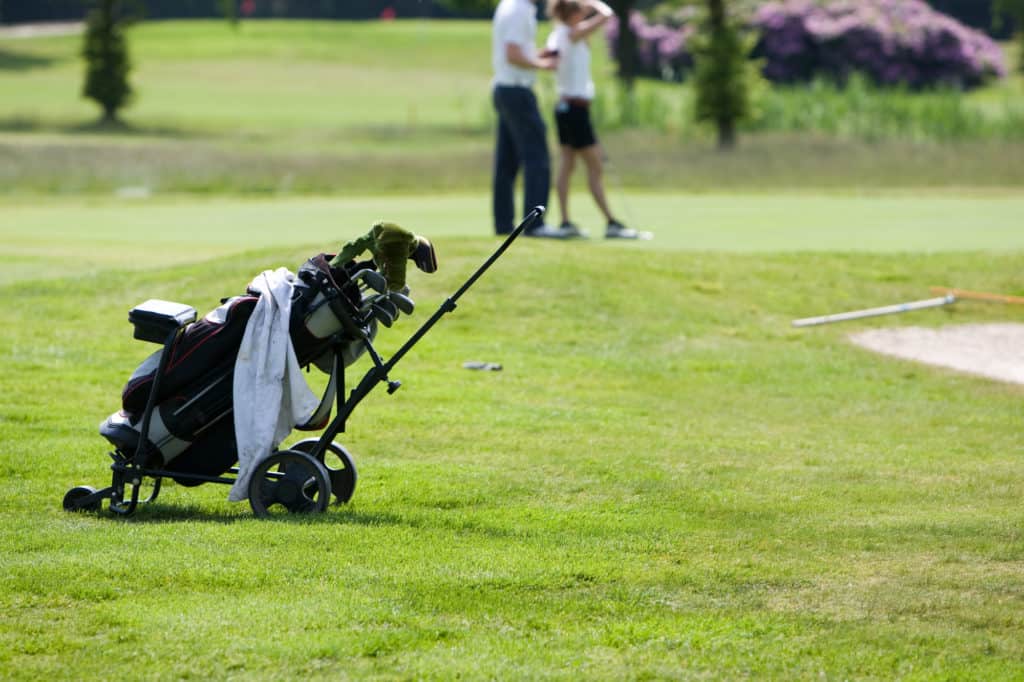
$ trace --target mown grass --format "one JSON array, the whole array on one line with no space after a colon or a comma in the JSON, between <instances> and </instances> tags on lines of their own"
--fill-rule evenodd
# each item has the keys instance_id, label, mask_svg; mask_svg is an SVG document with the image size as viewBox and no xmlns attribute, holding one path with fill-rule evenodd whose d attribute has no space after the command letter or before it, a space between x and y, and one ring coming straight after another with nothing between
<instances>
[{"instance_id":1,"label":"mown grass","mask_svg":"<svg viewBox=\"0 0 1024 682\"><path fill-rule=\"evenodd\" d=\"M226 487L170 488L130 521L60 511L60 497L71 484L104 483L107 461L95 424L117 406L119 386L152 346L132 340L124 310L147 297L164 297L211 308L263 267L299 264L318 245L281 247L194 265L8 284L3 289L0 396L0 538L0 664L7 679L90 677L309 679L365 678L808 678L1015 679L1024 673L1022 607L1020 388L873 356L846 343L844 334L861 326L1022 319L1017 309L979 305L809 331L791 330L792 317L862 304L915 298L936 281L1020 294L1021 252L828 254L644 251L641 268L628 250L526 241L515 246L395 371L405 387L392 397L379 390L360 405L343 440L358 456L361 480L352 504L317 517L262 522L226 500ZM436 277L416 277L417 314L381 336L381 349L391 351L492 249L490 239L443 238L444 269ZM460 363L473 359L502 362L500 373L466 372Z\"/></svg>"},{"instance_id":2,"label":"mown grass","mask_svg":"<svg viewBox=\"0 0 1024 682\"><path fill-rule=\"evenodd\" d=\"M279 194L487 191L492 158L493 114L489 100L488 22L257 22L245 22L237 33L222 22L162 22L141 24L131 30L136 101L124 114L124 128L96 127L97 109L79 96L82 73L77 36L0 41L9 68L0 68L0 180L3 193L111 193L122 187L143 185L156 192ZM777 89L768 93L737 154L716 154L711 132L692 123L689 86L641 81L630 104L615 83L612 66L598 40L594 52L599 95L593 112L619 182L632 187L669 190L805 187L830 189L855 187L1020 186L1024 183L1021 93L1017 79L973 94L883 92L860 86L843 93L821 83L812 89ZM555 98L550 77L542 77L538 89L545 112Z\"/></svg>"},{"instance_id":3,"label":"mown grass","mask_svg":"<svg viewBox=\"0 0 1024 682\"><path fill-rule=\"evenodd\" d=\"M85 275L119 267L149 268L216 258L242 250L309 242L328 252L382 218L393 221L438 240L490 234L487 199L470 193L437 197L376 195L360 198L241 199L224 197L199 200L185 197L142 199L52 198L43 203L27 198L7 201L0 209L0 283L68 275ZM611 204L631 224L656 232L656 241L633 245L628 254L667 250L765 252L776 251L814 252L823 251L916 252L1024 249L1024 234L1019 227L1024 201L1017 192L985 192L974 189L947 196L947 191L922 194L895 192L810 196L799 192L771 195L755 193L684 194L612 192ZM601 242L602 220L589 198L581 195L574 198L574 217L593 234L595 243L579 245L582 254L618 246ZM968 288L964 283L935 282ZM557 210L552 208L551 220L557 220Z\"/></svg>"},{"instance_id":4,"label":"mown grass","mask_svg":"<svg viewBox=\"0 0 1024 682\"><path fill-rule=\"evenodd\" d=\"M223 23L145 24L133 30L140 98L120 130L96 129L91 108L77 100L76 40L65 37L0 45L0 178L6 191L0 213L0 677L6 679L581 679L1016 679L1024 677L1021 388L875 356L846 342L846 333L870 326L1023 320L1020 308L979 304L802 331L789 327L792 318L927 297L932 284L1023 295L1019 143L1009 141L947 143L746 135L739 154L724 157L674 131L629 130L609 135L611 202L658 239L645 245L519 242L394 371L405 386L393 396L377 390L358 408L341 440L357 455L361 478L352 503L315 517L258 522L220 486L167 487L158 502L129 520L62 512L59 501L70 485L106 483L108 459L95 425L117 407L121 385L153 346L132 340L125 312L148 297L182 300L205 312L266 267L291 266L386 217L437 239L442 271L412 280L418 312L380 335L380 350L391 352L495 247L486 215L489 145L485 25L404 22L356 25L252 22L233 35ZM589 200L580 196L577 217L593 231L601 227ZM466 372L465 360L501 362L502 372ZM660 86L646 84L640 94L658 112ZM157 197L132 200L103 196L123 188Z\"/></svg>"},{"instance_id":5,"label":"mown grass","mask_svg":"<svg viewBox=\"0 0 1024 682\"><path fill-rule=\"evenodd\" d=\"M108 195L139 190L153 194L238 195L273 197L328 195L351 197L386 194L488 193L492 155L490 137L470 137L431 153L319 152L299 149L291 152L233 147L222 142L172 141L144 139L109 144L102 138L74 137L70 140L0 134L0 196ZM992 142L929 144L893 141L866 143L795 134L751 136L732 154L722 155L710 144L679 144L660 135L631 131L605 137L604 146L609 161L605 183L611 188L666 192L764 191L794 190L837 192L948 188L1018 188L1024 185L1024 144ZM411 151L431 138L430 133L395 134L391 139L410 139ZM585 192L581 174L576 175L574 187Z\"/></svg>"}]
</instances>

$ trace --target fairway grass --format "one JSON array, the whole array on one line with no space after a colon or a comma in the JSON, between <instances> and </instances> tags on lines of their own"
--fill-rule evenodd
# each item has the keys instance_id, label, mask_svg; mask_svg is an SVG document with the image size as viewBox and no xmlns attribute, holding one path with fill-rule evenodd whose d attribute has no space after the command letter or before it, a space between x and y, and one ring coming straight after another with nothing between
<instances>
[{"instance_id":1,"label":"fairway grass","mask_svg":"<svg viewBox=\"0 0 1024 682\"><path fill-rule=\"evenodd\" d=\"M129 520L62 512L59 499L72 484L104 485L109 461L95 425L117 407L121 384L153 345L132 340L125 310L150 296L185 301L205 312L266 266L296 266L320 245L278 247L193 264L10 283L3 287L0 399L0 668L5 679L295 679L704 679L1018 679L1024 674L1023 495L1022 388L876 356L848 344L845 333L872 325L1024 320L1021 309L980 304L812 330L790 329L791 318L864 303L909 300L935 282L971 283L972 288L1021 294L1022 252L798 253L668 251L522 240L392 373L405 384L393 397L379 390L361 404L341 439L356 455L361 477L353 502L319 516L258 522L246 506L228 503L224 486L166 487L159 501ZM379 348L389 354L479 263L496 242L451 234L440 240L442 271L412 279L418 311L381 335ZM465 372L465 360L501 362L502 372Z\"/></svg>"},{"instance_id":2,"label":"fairway grass","mask_svg":"<svg viewBox=\"0 0 1024 682\"><path fill-rule=\"evenodd\" d=\"M126 311L149 297L182 301L205 313L266 268L296 267L386 218L432 238L439 250L440 272L410 275L417 311L380 333L377 349L390 355L495 249L488 194L492 137L486 22L247 22L235 33L223 22L148 22L130 30L138 98L121 129L94 126L95 109L78 97L81 73L76 36L0 43L0 680L732 679L1024 680L1024 388L876 355L850 344L849 332L893 325L1024 322L1024 307L965 302L940 309L798 331L791 319L931 297L931 285L1024 296L1024 148L1018 137L940 145L907 137L876 142L786 134L744 134L735 154L719 154L707 134L602 128L612 210L632 227L657 233L650 243L611 243L577 173L572 216L596 238L586 242L518 241L391 373L403 389L369 394L338 439L355 454L361 477L351 503L315 516L256 521L247 505L227 502L227 486L165 486L158 501L129 519L60 509L68 487L109 483L109 447L96 432L135 366L157 347L133 339ZM969 104L998 114L1020 97L1020 78L969 96ZM678 102L674 85L641 83L638 103ZM600 92L613 76L605 54L594 50ZM501 372L467 372L470 360L501 363ZM560 219L553 194L548 221Z\"/></svg>"},{"instance_id":3,"label":"fairway grass","mask_svg":"<svg viewBox=\"0 0 1024 682\"><path fill-rule=\"evenodd\" d=\"M382 218L441 240L490 234L489 197L482 195L449 195L436 197L297 198L276 200L227 198L199 199L185 197L132 200L61 198L39 203L32 199L0 201L0 283L58 275L97 273L109 268L143 268L208 259L245 250L309 243L329 252ZM596 239L576 245L585 254L597 249L626 247L627 253L684 250L755 252L869 251L874 252L1002 251L1024 249L1024 230L1019 229L1024 211L1024 193L974 190L961 195L889 193L853 195L806 194L689 194L613 193L611 201L627 224L657 233L654 242L610 245L602 240L603 224L589 196L576 194L572 199L577 222L589 230ZM558 222L558 209L552 206L549 221Z\"/></svg>"}]
</instances>

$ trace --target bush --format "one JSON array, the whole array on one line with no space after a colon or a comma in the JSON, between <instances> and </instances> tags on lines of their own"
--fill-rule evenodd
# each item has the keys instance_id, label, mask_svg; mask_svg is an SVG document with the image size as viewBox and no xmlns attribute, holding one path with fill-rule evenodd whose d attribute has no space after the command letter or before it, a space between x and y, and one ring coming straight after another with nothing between
<instances>
[{"instance_id":1,"label":"bush","mask_svg":"<svg viewBox=\"0 0 1024 682\"><path fill-rule=\"evenodd\" d=\"M695 12L690 8L672 16L678 21L671 23L650 23L641 12L631 12L630 23L637 41L638 74L669 80L682 80L694 66L694 61L691 42L697 31ZM606 33L611 54L617 54L616 47L619 34L618 16L609 19Z\"/></svg>"},{"instance_id":2,"label":"bush","mask_svg":"<svg viewBox=\"0 0 1024 682\"><path fill-rule=\"evenodd\" d=\"M822 75L843 83L851 72L861 72L880 85L906 85L914 89L944 84L959 87L973 87L1006 73L1003 55L998 45L982 32L969 28L950 17L934 10L921 0L837 0L821 5L802 0L786 0L765 4L755 13L754 24L762 33L761 55L766 59L765 74L770 80L785 82L802 81Z\"/></svg>"},{"instance_id":3,"label":"bush","mask_svg":"<svg viewBox=\"0 0 1024 682\"><path fill-rule=\"evenodd\" d=\"M843 84L852 73L859 72L878 85L900 85L918 89L941 85L970 88L1007 73L1003 52L989 36L933 9L922 0L783 0L764 4L746 17L747 24L762 36L755 55L764 61L763 73L770 81L786 83L805 82L824 77ZM640 63L645 74L656 77L683 78L692 65L689 46L694 31L692 18L682 14L673 24L651 24L639 14L630 19L641 42ZM611 26L607 35L614 43L618 28Z\"/></svg>"}]
</instances>

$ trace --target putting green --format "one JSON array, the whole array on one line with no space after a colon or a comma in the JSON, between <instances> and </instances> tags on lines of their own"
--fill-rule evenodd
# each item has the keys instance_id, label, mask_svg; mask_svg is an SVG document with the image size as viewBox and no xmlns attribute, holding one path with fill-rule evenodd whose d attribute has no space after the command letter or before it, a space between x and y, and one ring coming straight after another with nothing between
<instances>
[{"instance_id":1,"label":"putting green","mask_svg":"<svg viewBox=\"0 0 1024 682\"><path fill-rule=\"evenodd\" d=\"M82 274L117 267L155 267L282 245L330 249L367 229L377 219L391 219L441 242L452 237L490 236L489 196L481 195L345 198L221 199L174 198L10 200L0 203L0 284L59 273ZM1024 194L877 196L720 194L710 195L619 193L611 197L613 205L627 223L656 232L656 240L645 243L610 243L597 239L577 248L605 248L755 252L830 251L915 252L1024 250ZM588 196L581 194L572 197L578 222L598 237L602 226ZM556 208L548 218L557 220Z\"/></svg>"}]
</instances>

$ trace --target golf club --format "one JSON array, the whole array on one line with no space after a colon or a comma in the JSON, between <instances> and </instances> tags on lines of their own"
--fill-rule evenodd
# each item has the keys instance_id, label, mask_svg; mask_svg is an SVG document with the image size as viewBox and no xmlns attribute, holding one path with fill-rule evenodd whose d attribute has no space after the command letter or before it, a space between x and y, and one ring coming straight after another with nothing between
<instances>
[{"instance_id":1,"label":"golf club","mask_svg":"<svg viewBox=\"0 0 1024 682\"><path fill-rule=\"evenodd\" d=\"M395 304L400 311L410 316L414 311L415 305L413 300L407 296L398 292L390 292L389 297L390 301Z\"/></svg>"},{"instance_id":2,"label":"golf club","mask_svg":"<svg viewBox=\"0 0 1024 682\"><path fill-rule=\"evenodd\" d=\"M367 287L381 294L387 293L387 283L385 278L377 271L365 268L352 275L352 280L360 279L365 283Z\"/></svg>"},{"instance_id":3,"label":"golf club","mask_svg":"<svg viewBox=\"0 0 1024 682\"><path fill-rule=\"evenodd\" d=\"M374 318L386 327L389 328L394 324L394 318L387 310L377 303L372 303L370 308Z\"/></svg>"}]
</instances>

